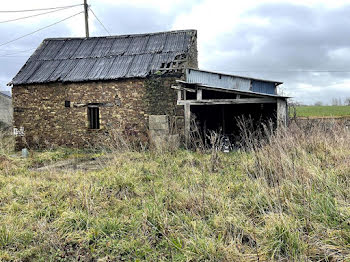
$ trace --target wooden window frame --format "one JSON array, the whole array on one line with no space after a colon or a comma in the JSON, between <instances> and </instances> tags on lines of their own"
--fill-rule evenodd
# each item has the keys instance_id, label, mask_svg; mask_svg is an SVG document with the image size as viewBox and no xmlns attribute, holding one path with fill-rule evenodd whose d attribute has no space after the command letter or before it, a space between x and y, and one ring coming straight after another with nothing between
<instances>
[{"instance_id":1,"label":"wooden window frame","mask_svg":"<svg viewBox=\"0 0 350 262\"><path fill-rule=\"evenodd\" d=\"M89 129L91 129L95 130L100 129L100 111L98 106L88 106L88 113Z\"/></svg>"}]
</instances>

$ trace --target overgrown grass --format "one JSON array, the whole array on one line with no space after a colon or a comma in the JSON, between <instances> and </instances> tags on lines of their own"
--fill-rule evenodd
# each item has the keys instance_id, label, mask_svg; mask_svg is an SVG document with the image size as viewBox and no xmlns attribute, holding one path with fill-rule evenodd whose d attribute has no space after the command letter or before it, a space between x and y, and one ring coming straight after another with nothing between
<instances>
[{"instance_id":1,"label":"overgrown grass","mask_svg":"<svg viewBox=\"0 0 350 262\"><path fill-rule=\"evenodd\" d=\"M87 154L83 151L63 149L50 152L36 152L28 159L2 154L7 163L0 166L0 261L132 261L349 261L350 239L350 132L339 125L319 125L302 127L293 124L288 130L280 130L259 146L253 145L249 151L240 151L227 154L217 153L214 168L212 154L199 153L182 150L171 152L120 152L113 154L113 159L99 170L86 172L78 171L52 170L43 173L32 169L42 157L44 163L70 158L75 154Z\"/></svg>"},{"instance_id":2,"label":"overgrown grass","mask_svg":"<svg viewBox=\"0 0 350 262\"><path fill-rule=\"evenodd\" d=\"M296 116L299 117L311 117L309 118L318 117L350 117L350 106L297 106L296 109ZM293 117L294 112L291 112L291 113Z\"/></svg>"}]
</instances>

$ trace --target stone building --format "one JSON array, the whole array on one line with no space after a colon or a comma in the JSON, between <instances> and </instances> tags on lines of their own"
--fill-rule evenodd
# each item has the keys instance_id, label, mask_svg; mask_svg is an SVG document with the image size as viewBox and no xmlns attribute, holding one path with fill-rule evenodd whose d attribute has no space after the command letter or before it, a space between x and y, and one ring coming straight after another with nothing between
<instances>
[{"instance_id":1,"label":"stone building","mask_svg":"<svg viewBox=\"0 0 350 262\"><path fill-rule=\"evenodd\" d=\"M13 94L14 114L14 125L16 129L24 128L24 136L16 139L17 147L46 145L45 144L83 147L92 143L108 132L117 130L126 135L134 136L146 141L148 135L148 121L150 115L177 115L179 107L176 103L176 90L169 88L174 84L176 79L182 79L186 67L197 67L197 32L192 30L104 37L45 39L11 82ZM176 122L181 126L181 116Z\"/></svg>"},{"instance_id":2,"label":"stone building","mask_svg":"<svg viewBox=\"0 0 350 262\"><path fill-rule=\"evenodd\" d=\"M286 98L277 95L275 87L281 83L234 76L198 70L197 47L197 30L183 30L166 32L105 37L77 38L60 38L44 40L11 82L13 95L14 117L14 128L24 131L16 139L16 147L54 145L82 147L92 144L115 131L119 134L146 142L160 134L176 133L187 142L191 132L191 119L197 118L202 121L199 126L205 131L209 125L211 129L233 130L232 118L240 112L273 118L278 122L286 123Z\"/></svg>"},{"instance_id":3,"label":"stone building","mask_svg":"<svg viewBox=\"0 0 350 262\"><path fill-rule=\"evenodd\" d=\"M0 128L3 127L7 127L12 125L12 113L13 115L12 108L12 100L10 92L0 91Z\"/></svg>"}]
</instances>

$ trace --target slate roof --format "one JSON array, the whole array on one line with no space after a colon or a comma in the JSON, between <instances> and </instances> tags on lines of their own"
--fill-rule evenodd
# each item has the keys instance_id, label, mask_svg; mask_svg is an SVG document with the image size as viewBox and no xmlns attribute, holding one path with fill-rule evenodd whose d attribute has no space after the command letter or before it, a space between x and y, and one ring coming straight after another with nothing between
<instances>
[{"instance_id":1,"label":"slate roof","mask_svg":"<svg viewBox=\"0 0 350 262\"><path fill-rule=\"evenodd\" d=\"M122 78L145 77L159 70L166 64L174 61L176 57L187 54L192 43L197 34L197 30L183 30L179 31L174 31L144 34L126 35L106 37L76 38L57 38L45 39L9 84L14 84L12 85L56 82L74 82L104 80L109 80Z\"/></svg>"}]
</instances>

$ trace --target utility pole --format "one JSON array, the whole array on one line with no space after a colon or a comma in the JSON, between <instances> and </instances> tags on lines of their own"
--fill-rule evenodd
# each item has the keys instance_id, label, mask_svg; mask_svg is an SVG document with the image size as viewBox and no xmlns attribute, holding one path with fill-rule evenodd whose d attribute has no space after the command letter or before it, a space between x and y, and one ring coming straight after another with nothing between
<instances>
[{"instance_id":1,"label":"utility pole","mask_svg":"<svg viewBox=\"0 0 350 262\"><path fill-rule=\"evenodd\" d=\"M89 38L89 32L88 17L88 7L87 0L84 0L84 5L85 21L85 26L86 38Z\"/></svg>"}]
</instances>

